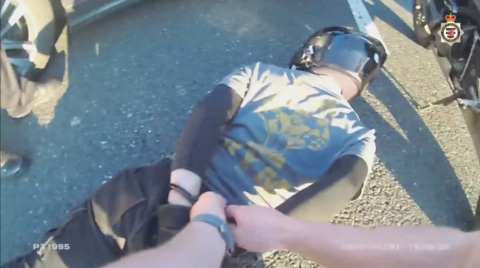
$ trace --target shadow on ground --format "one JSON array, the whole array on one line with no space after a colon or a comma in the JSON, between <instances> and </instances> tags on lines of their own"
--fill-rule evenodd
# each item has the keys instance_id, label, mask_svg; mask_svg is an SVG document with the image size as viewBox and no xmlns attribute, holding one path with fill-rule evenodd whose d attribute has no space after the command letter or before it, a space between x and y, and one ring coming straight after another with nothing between
<instances>
[{"instance_id":1,"label":"shadow on ground","mask_svg":"<svg viewBox=\"0 0 480 268\"><path fill-rule=\"evenodd\" d=\"M409 39L413 42L416 42L415 34L411 27L400 17L394 12L381 0L377 0L365 1L361 0L365 5L369 12L369 13L373 20L377 18L383 21L388 24L394 29ZM409 13L412 13L413 4L413 0L391 0L394 1ZM410 21L413 21L413 18L410 18Z\"/></svg>"},{"instance_id":2,"label":"shadow on ground","mask_svg":"<svg viewBox=\"0 0 480 268\"><path fill-rule=\"evenodd\" d=\"M452 167L440 146L411 103L411 100L407 100L400 92L400 86L395 85L392 77L388 77L384 71L369 90L387 109L401 129L403 135L393 127L369 104L362 99L355 100L354 106L366 124L377 130L377 155L382 163L386 166L396 179L405 189L415 202L435 225L448 226L467 230L472 219L472 210L463 188Z\"/></svg>"}]
</instances>

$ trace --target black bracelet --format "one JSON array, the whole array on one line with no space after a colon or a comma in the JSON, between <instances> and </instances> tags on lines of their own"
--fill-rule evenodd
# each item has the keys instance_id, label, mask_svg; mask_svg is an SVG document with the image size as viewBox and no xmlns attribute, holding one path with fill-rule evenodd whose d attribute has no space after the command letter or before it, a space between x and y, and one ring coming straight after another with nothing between
<instances>
[{"instance_id":1,"label":"black bracelet","mask_svg":"<svg viewBox=\"0 0 480 268\"><path fill-rule=\"evenodd\" d=\"M175 191L181 195L186 199L193 205L194 204L198 201L198 197L196 197L191 194L182 187L177 185L178 184L171 183L170 185L170 189Z\"/></svg>"}]
</instances>

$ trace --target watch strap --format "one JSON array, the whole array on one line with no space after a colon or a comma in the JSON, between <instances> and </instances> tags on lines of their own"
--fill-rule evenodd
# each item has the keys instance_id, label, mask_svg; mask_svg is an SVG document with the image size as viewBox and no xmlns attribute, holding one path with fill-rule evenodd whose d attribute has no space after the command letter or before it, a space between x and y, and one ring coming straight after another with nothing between
<instances>
[{"instance_id":1,"label":"watch strap","mask_svg":"<svg viewBox=\"0 0 480 268\"><path fill-rule=\"evenodd\" d=\"M226 244L226 251L228 255L232 255L234 253L235 249L235 243L233 234L231 229L227 223L223 220L217 216L212 214L201 214L190 220L193 222L203 222L211 225L217 228L219 231Z\"/></svg>"}]
</instances>

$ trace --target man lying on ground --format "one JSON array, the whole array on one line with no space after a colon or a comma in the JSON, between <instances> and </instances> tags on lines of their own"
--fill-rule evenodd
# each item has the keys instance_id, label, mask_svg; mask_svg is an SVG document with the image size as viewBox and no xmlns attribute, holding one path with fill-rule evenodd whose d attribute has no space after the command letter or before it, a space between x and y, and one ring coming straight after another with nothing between
<instances>
[{"instance_id":1,"label":"man lying on ground","mask_svg":"<svg viewBox=\"0 0 480 268\"><path fill-rule=\"evenodd\" d=\"M68 221L61 227L48 232L32 253L8 263L5 267L98 267L129 254L164 243L172 237L189 222L190 209L199 194L208 190L215 192L226 198L228 204L243 205L255 204L274 208L300 219L315 221L328 221L345 207L351 199L357 198L373 164L375 152L374 131L365 126L349 103L373 80L386 60L385 49L378 40L342 27L331 27L314 33L293 57L290 69L261 63L240 67L223 79L197 106L181 137L173 164L168 158L154 165L123 171L105 184L85 202L72 210Z\"/></svg>"},{"instance_id":2,"label":"man lying on ground","mask_svg":"<svg viewBox=\"0 0 480 268\"><path fill-rule=\"evenodd\" d=\"M359 190L373 164L375 152L374 131L365 126L349 103L373 80L386 59L386 53L381 43L375 39L342 27L331 27L313 34L291 60L291 69L260 63L240 67L221 81L197 106L180 139L172 169L171 181L174 186L170 199L178 198L180 194L192 197L199 195L202 181L207 188L225 197L230 204L255 204L277 208L292 215L316 221L325 221L341 210ZM322 189L341 181L336 191L331 190L329 195L322 194ZM184 202L186 206L192 202Z\"/></svg>"}]
</instances>

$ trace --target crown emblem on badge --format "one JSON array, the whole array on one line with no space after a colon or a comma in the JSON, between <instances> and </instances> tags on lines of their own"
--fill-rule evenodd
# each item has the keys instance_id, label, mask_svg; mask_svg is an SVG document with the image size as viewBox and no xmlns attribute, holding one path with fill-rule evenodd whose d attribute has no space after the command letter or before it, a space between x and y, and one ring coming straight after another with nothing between
<instances>
[{"instance_id":1,"label":"crown emblem on badge","mask_svg":"<svg viewBox=\"0 0 480 268\"><path fill-rule=\"evenodd\" d=\"M462 39L461 38L464 33L461 27L461 23L459 23L455 22L456 18L456 16L450 13L450 14L445 16L446 20L446 22L445 23L441 23L440 28L437 33L441 38L441 43L446 43L451 46L455 43L460 43Z\"/></svg>"},{"instance_id":2,"label":"crown emblem on badge","mask_svg":"<svg viewBox=\"0 0 480 268\"><path fill-rule=\"evenodd\" d=\"M454 23L456 18L456 16L451 14L446 16L447 23Z\"/></svg>"}]
</instances>

